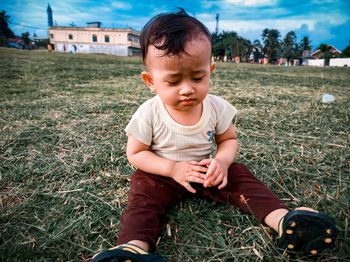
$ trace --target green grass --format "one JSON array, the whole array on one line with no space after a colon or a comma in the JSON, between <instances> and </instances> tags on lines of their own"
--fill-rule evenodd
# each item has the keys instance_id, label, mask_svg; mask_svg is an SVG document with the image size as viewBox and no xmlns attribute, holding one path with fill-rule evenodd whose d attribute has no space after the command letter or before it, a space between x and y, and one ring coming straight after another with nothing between
<instances>
[{"instance_id":1,"label":"green grass","mask_svg":"<svg viewBox=\"0 0 350 262\"><path fill-rule=\"evenodd\" d=\"M134 168L128 164L125 154L126 137L123 130L132 115L141 103L152 96L139 77L142 67L140 59L124 58L102 55L78 55L7 49L0 48L0 261L87 261L98 250L112 246L118 233L120 217L126 206L130 177ZM340 232L337 248L324 254L323 261L343 261L350 256L349 222L350 150L349 118L350 92L350 70L346 68L283 67L239 64L218 64L212 79L211 93L222 96L236 106L240 111L237 126L240 143L240 151L237 161L245 164L292 208L305 205L330 214L335 218ZM202 200L186 200L170 210L168 221L158 246L158 253L172 261L285 261L289 259L276 249L275 233L257 224L252 216L242 214L234 207L222 206ZM321 104L321 97L325 92L335 95L336 101L330 104Z\"/></svg>"}]
</instances>

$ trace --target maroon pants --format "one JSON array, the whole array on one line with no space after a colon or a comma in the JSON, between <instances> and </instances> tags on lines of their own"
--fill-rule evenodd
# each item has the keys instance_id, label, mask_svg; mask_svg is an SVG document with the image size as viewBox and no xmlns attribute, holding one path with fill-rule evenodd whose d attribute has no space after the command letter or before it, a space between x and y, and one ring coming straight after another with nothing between
<instances>
[{"instance_id":1,"label":"maroon pants","mask_svg":"<svg viewBox=\"0 0 350 262\"><path fill-rule=\"evenodd\" d=\"M242 164L233 164L229 167L228 174L228 183L226 187L220 190L216 187L205 188L200 184L191 184L197 191L195 194L191 193L171 178L151 174L138 170L131 176L131 187L128 202L128 206L122 217L117 244L125 243L131 240L140 240L149 242L152 253L155 249L157 240L167 211L175 204L185 197L192 196L204 198L220 203L233 205L240 208L241 212L253 214L261 224L264 222L264 218L271 212L277 209L286 207L263 183L253 176L251 172Z\"/></svg>"}]
</instances>

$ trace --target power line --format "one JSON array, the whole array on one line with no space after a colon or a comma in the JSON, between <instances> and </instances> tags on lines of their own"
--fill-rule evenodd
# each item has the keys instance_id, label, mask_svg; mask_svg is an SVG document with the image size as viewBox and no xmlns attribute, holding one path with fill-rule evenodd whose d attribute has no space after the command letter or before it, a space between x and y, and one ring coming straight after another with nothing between
<instances>
[{"instance_id":1,"label":"power line","mask_svg":"<svg viewBox=\"0 0 350 262\"><path fill-rule=\"evenodd\" d=\"M47 30L47 28L39 27L32 26L21 23L11 22L8 23L14 25L18 25L20 26L34 29Z\"/></svg>"}]
</instances>

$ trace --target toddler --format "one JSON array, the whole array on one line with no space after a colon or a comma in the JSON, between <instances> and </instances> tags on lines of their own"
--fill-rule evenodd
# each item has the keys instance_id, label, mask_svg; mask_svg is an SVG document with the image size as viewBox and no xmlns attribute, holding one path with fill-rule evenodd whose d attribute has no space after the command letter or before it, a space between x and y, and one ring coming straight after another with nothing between
<instances>
[{"instance_id":1,"label":"toddler","mask_svg":"<svg viewBox=\"0 0 350 262\"><path fill-rule=\"evenodd\" d=\"M94 256L93 261L166 261L161 257L153 254L167 210L183 199L190 196L209 199L219 203L237 206L245 213L252 213L258 221L272 227L279 235L279 245L282 250L315 255L332 245L336 236L336 230L333 220L326 215L305 207L289 211L285 204L260 181L242 164L233 163L238 150L237 136L234 124L237 113L236 108L220 97L209 94L210 76L216 67L211 62L211 34L201 22L181 9L176 12L157 15L146 24L140 35L141 50L146 71L141 73L142 80L155 96L142 104L133 116L125 130L128 136L127 148L126 152L129 162L137 168L131 179L131 185L127 208L121 218L120 229L116 247L99 253ZM214 146L217 154L211 157Z\"/></svg>"}]
</instances>

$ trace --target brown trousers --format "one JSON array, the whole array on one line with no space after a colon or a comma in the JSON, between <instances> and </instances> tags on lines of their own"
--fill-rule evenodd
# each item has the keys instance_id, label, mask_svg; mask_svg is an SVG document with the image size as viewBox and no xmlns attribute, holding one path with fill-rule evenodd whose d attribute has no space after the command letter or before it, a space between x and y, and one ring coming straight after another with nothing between
<instances>
[{"instance_id":1,"label":"brown trousers","mask_svg":"<svg viewBox=\"0 0 350 262\"><path fill-rule=\"evenodd\" d=\"M128 206L121 219L120 229L117 244L125 243L131 240L140 240L149 242L151 248L150 252L154 252L166 213L171 207L186 197L193 196L212 200L218 203L233 205L239 208L242 212L253 214L260 223L264 223L264 218L271 212L277 209L286 207L277 196L268 189L263 183L253 176L251 172L242 164L235 163L230 166L228 170L228 183L226 187L220 190L216 187L205 188L200 184L191 184L197 191L195 194L191 193L171 178L151 174L138 170L131 176L131 187L128 202Z\"/></svg>"}]
</instances>

